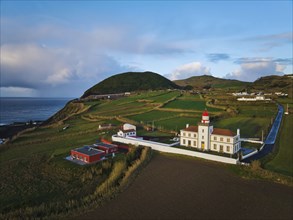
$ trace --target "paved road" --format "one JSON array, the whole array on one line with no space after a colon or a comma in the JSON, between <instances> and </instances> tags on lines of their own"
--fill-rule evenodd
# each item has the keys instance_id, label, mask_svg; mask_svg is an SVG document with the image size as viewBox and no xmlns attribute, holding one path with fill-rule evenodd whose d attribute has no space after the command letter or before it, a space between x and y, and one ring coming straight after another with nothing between
<instances>
[{"instance_id":1,"label":"paved road","mask_svg":"<svg viewBox=\"0 0 293 220\"><path fill-rule=\"evenodd\" d=\"M278 113L273 124L271 129L265 141L265 145L261 151L260 151L256 154L241 161L241 162L250 163L251 161L259 159L265 156L271 152L274 148L274 146L277 136L284 112L284 110L282 106L280 105L278 105Z\"/></svg>"}]
</instances>

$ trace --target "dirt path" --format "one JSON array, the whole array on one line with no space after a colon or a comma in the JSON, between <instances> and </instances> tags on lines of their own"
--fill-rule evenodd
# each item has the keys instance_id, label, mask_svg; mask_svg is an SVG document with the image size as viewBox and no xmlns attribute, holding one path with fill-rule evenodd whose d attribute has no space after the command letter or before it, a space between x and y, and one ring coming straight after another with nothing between
<instances>
[{"instance_id":1,"label":"dirt path","mask_svg":"<svg viewBox=\"0 0 293 220\"><path fill-rule=\"evenodd\" d=\"M151 162L142 172L128 189L113 200L101 207L80 217L79 219L267 219L293 219L293 188L268 182L245 180L238 177L231 173L220 164L159 154L154 157Z\"/></svg>"}]
</instances>

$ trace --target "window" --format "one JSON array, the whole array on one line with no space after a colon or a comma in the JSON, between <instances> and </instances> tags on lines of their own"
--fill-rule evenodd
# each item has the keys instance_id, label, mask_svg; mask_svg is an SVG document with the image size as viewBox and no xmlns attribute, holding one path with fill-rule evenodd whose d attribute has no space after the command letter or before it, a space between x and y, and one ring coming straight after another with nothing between
<instances>
[{"instance_id":1,"label":"window","mask_svg":"<svg viewBox=\"0 0 293 220\"><path fill-rule=\"evenodd\" d=\"M191 137L191 133L188 133L188 136Z\"/></svg>"},{"instance_id":2,"label":"window","mask_svg":"<svg viewBox=\"0 0 293 220\"><path fill-rule=\"evenodd\" d=\"M204 133L204 129L202 129L203 134Z\"/></svg>"},{"instance_id":3,"label":"window","mask_svg":"<svg viewBox=\"0 0 293 220\"><path fill-rule=\"evenodd\" d=\"M220 141L223 141L223 137L222 138L221 136Z\"/></svg>"},{"instance_id":4,"label":"window","mask_svg":"<svg viewBox=\"0 0 293 220\"><path fill-rule=\"evenodd\" d=\"M196 135L195 132L193 136L195 139Z\"/></svg>"},{"instance_id":5,"label":"window","mask_svg":"<svg viewBox=\"0 0 293 220\"><path fill-rule=\"evenodd\" d=\"M186 143L185 139L183 139L183 145L187 144Z\"/></svg>"},{"instance_id":6,"label":"window","mask_svg":"<svg viewBox=\"0 0 293 220\"><path fill-rule=\"evenodd\" d=\"M204 139L204 136L202 136L202 139Z\"/></svg>"},{"instance_id":7,"label":"window","mask_svg":"<svg viewBox=\"0 0 293 220\"><path fill-rule=\"evenodd\" d=\"M220 152L223 152L223 145L220 145Z\"/></svg>"},{"instance_id":8,"label":"window","mask_svg":"<svg viewBox=\"0 0 293 220\"><path fill-rule=\"evenodd\" d=\"M214 144L213 149L216 150L217 146L218 145Z\"/></svg>"},{"instance_id":9,"label":"window","mask_svg":"<svg viewBox=\"0 0 293 220\"><path fill-rule=\"evenodd\" d=\"M196 147L196 141L194 141L194 147Z\"/></svg>"},{"instance_id":10,"label":"window","mask_svg":"<svg viewBox=\"0 0 293 220\"><path fill-rule=\"evenodd\" d=\"M227 142L230 142L230 138L227 138Z\"/></svg>"},{"instance_id":11,"label":"window","mask_svg":"<svg viewBox=\"0 0 293 220\"><path fill-rule=\"evenodd\" d=\"M188 140L188 146L191 146L191 142L192 141Z\"/></svg>"},{"instance_id":12,"label":"window","mask_svg":"<svg viewBox=\"0 0 293 220\"><path fill-rule=\"evenodd\" d=\"M183 131L182 136L185 136L185 133Z\"/></svg>"},{"instance_id":13,"label":"window","mask_svg":"<svg viewBox=\"0 0 293 220\"><path fill-rule=\"evenodd\" d=\"M226 146L226 151L229 152L230 152L230 146Z\"/></svg>"},{"instance_id":14,"label":"window","mask_svg":"<svg viewBox=\"0 0 293 220\"><path fill-rule=\"evenodd\" d=\"M215 135L214 138L215 142L217 139L217 137Z\"/></svg>"}]
</instances>

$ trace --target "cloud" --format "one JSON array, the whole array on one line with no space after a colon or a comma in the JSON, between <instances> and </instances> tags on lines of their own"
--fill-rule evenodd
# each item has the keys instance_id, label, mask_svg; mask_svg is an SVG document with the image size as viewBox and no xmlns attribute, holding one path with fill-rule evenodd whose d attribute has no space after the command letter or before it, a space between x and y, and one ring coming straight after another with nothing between
<instances>
[{"instance_id":1,"label":"cloud","mask_svg":"<svg viewBox=\"0 0 293 220\"><path fill-rule=\"evenodd\" d=\"M24 19L1 17L1 55L0 59L1 65L1 87L29 88L38 91L42 96L46 96L50 91L58 96L57 91L63 96L67 88L67 93L74 92L71 96L80 96L85 88L86 89L111 75L127 71L134 71L139 68L132 64L122 64L112 55L115 54L121 56L151 55L170 56L174 54L180 54L190 51L190 46L187 42L172 40L164 41L154 30L151 34L142 29L139 31L129 25L110 25L108 26L98 25L89 29L78 29L72 28L63 23L45 22L40 23L38 22L29 23ZM70 84L77 85L79 89L71 90Z\"/></svg>"},{"instance_id":2,"label":"cloud","mask_svg":"<svg viewBox=\"0 0 293 220\"><path fill-rule=\"evenodd\" d=\"M171 74L165 76L171 80L185 79L193 76L204 75L211 75L210 68L204 66L199 62L192 62L183 65L175 69Z\"/></svg>"},{"instance_id":3,"label":"cloud","mask_svg":"<svg viewBox=\"0 0 293 220\"><path fill-rule=\"evenodd\" d=\"M244 57L246 58L240 58L235 61L235 63L240 64L240 68L230 73L226 74L225 78L234 79L245 81L253 81L259 78L260 77L267 75L283 75L286 67L286 65L290 59L283 59L261 58L250 58Z\"/></svg>"},{"instance_id":4,"label":"cloud","mask_svg":"<svg viewBox=\"0 0 293 220\"><path fill-rule=\"evenodd\" d=\"M245 57L243 58L239 58L234 61L234 63L238 64L251 63L258 63L263 62L270 61L283 65L292 65L293 59L291 58L278 58L274 59L270 57L255 57L249 58Z\"/></svg>"},{"instance_id":5,"label":"cloud","mask_svg":"<svg viewBox=\"0 0 293 220\"><path fill-rule=\"evenodd\" d=\"M223 53L209 53L211 54L207 54L207 57L210 62L218 63L217 62L219 61L231 59L229 58L231 57L227 54Z\"/></svg>"},{"instance_id":6,"label":"cloud","mask_svg":"<svg viewBox=\"0 0 293 220\"><path fill-rule=\"evenodd\" d=\"M244 39L250 41L254 41L261 42L261 47L259 50L259 51L264 52L266 52L276 47L280 47L287 44L292 44L293 34L293 32L287 32L283 33L268 35L261 35ZM292 48L292 45L291 46Z\"/></svg>"},{"instance_id":7,"label":"cloud","mask_svg":"<svg viewBox=\"0 0 293 220\"><path fill-rule=\"evenodd\" d=\"M50 90L47 88L67 88L63 85L79 81L87 85L88 87L115 73L117 73L135 69L129 66L124 66L117 62L113 57L103 54L95 54L90 51L81 51L73 49L63 48L62 49L50 48L33 44L13 44L11 45L2 45L0 61L1 65L1 87L13 87L28 88L36 90ZM70 96L76 96L81 95L83 91L79 91L75 89L70 91L76 93Z\"/></svg>"},{"instance_id":8,"label":"cloud","mask_svg":"<svg viewBox=\"0 0 293 220\"><path fill-rule=\"evenodd\" d=\"M153 30L152 29L152 34L140 28L141 32L129 25L117 26L118 25L105 26L101 25L93 27L91 30L78 30L67 27L69 26L51 23L50 24L46 23L41 25L34 24L26 25L23 21L9 19L4 17L1 21L1 45L8 44L18 44L39 42L41 44L45 42L52 46L56 46L65 45L81 49L93 49L101 51L117 51L126 53L143 54L165 54L165 55L190 52L190 46L183 41L169 40L171 41L164 41L160 35Z\"/></svg>"},{"instance_id":9,"label":"cloud","mask_svg":"<svg viewBox=\"0 0 293 220\"><path fill-rule=\"evenodd\" d=\"M0 93L2 97L36 97L38 94L39 93L35 90L30 88L18 87L0 87Z\"/></svg>"}]
</instances>

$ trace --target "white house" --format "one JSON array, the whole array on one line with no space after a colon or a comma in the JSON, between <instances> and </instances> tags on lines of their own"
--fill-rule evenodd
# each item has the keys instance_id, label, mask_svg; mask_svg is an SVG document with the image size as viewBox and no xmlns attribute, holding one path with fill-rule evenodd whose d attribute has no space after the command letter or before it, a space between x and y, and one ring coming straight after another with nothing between
<instances>
[{"instance_id":1,"label":"white house","mask_svg":"<svg viewBox=\"0 0 293 220\"><path fill-rule=\"evenodd\" d=\"M136 136L136 126L129 124L124 124L121 129L117 132L117 136L122 137L132 136Z\"/></svg>"},{"instance_id":2,"label":"white house","mask_svg":"<svg viewBox=\"0 0 293 220\"><path fill-rule=\"evenodd\" d=\"M226 129L214 128L210 123L209 119L209 115L207 111L204 111L202 115L202 121L198 123L198 126L190 126L187 124L185 129L180 130L180 145L189 147L193 147L205 151L213 151L222 152L226 153L231 154L237 153L241 147L240 135L240 131L241 130L237 129L237 134L230 130Z\"/></svg>"}]
</instances>

